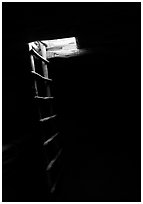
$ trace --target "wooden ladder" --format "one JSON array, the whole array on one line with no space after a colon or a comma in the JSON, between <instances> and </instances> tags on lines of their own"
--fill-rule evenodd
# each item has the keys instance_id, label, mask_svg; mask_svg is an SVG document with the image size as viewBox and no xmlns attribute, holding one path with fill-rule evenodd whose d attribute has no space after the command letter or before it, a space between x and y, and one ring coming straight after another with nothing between
<instances>
[{"instance_id":1,"label":"wooden ladder","mask_svg":"<svg viewBox=\"0 0 143 204\"><path fill-rule=\"evenodd\" d=\"M48 67L50 63L46 58L46 47L42 42L38 41L27 44L29 45L29 49L31 65L31 72L33 81L34 93L34 99L36 103L38 109L39 115L39 121L42 133L43 146L45 155L46 169L45 168L46 173L48 188L48 192L52 193L55 192L55 188L58 181L59 180L62 169L61 160L62 162L62 149L61 136L59 132L58 125L58 117L56 113L54 111L54 107L55 97L52 96L52 86L53 80L49 78L49 71Z\"/></svg>"}]
</instances>

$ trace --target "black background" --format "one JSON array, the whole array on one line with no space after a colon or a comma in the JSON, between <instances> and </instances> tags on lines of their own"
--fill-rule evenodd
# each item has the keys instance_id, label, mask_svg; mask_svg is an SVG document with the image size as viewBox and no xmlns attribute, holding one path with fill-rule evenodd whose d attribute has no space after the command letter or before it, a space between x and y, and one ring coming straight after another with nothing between
<instances>
[{"instance_id":1,"label":"black background","mask_svg":"<svg viewBox=\"0 0 143 204\"><path fill-rule=\"evenodd\" d=\"M140 201L140 186L141 118L141 50L140 46L141 40L141 3L88 3L84 2L78 3L35 3L3 3L2 15L3 41L3 116L3 144L13 143L14 139L24 141L26 147L28 138L31 133L31 126L34 116L32 109L29 69L26 43L36 40L41 40L56 39L64 37L77 37L80 49L87 49L87 54L72 58L51 60L51 73L55 82L55 93L57 101L57 109L60 119L60 123L61 131L64 136L65 149L68 163L76 169L82 171L82 164L87 165L90 160L92 165L88 164L84 176L92 174L91 178L94 182L87 182L83 179L86 191L82 190L82 183L78 188L78 193L60 193L64 197L59 197L59 200L76 201ZM103 184L105 190L96 185L98 182L93 175L98 175L104 178ZM73 192L79 178L78 178L73 185L67 184L66 188ZM33 147L29 147L28 156L33 151ZM106 181L110 173L113 181ZM74 172L71 177L74 179ZM104 193L100 193L103 189Z\"/></svg>"}]
</instances>

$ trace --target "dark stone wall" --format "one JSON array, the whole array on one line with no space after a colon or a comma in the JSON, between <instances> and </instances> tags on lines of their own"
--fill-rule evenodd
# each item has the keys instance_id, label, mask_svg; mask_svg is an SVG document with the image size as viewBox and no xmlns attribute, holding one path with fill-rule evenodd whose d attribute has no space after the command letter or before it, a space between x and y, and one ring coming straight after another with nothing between
<instances>
[{"instance_id":1,"label":"dark stone wall","mask_svg":"<svg viewBox=\"0 0 143 204\"><path fill-rule=\"evenodd\" d=\"M44 188L45 182L44 168L45 166L43 154L41 133L39 129L38 118L38 113L35 104L33 100L32 83L32 79L30 73L30 67L28 51L28 47L24 41L20 38L16 39L8 33L8 37L5 29L3 29L4 34L3 35L3 68L2 75L3 73L2 82L3 86L2 97L2 108L3 112L2 119L3 124L2 135L2 141L3 145L2 150L3 163L2 170L2 197L3 201L40 201L44 199L46 188Z\"/></svg>"}]
</instances>

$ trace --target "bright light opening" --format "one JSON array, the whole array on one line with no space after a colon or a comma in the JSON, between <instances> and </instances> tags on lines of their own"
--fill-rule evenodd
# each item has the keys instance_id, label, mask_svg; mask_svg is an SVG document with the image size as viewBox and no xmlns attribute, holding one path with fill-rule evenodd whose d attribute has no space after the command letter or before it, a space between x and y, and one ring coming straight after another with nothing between
<instances>
[{"instance_id":1,"label":"bright light opening","mask_svg":"<svg viewBox=\"0 0 143 204\"><path fill-rule=\"evenodd\" d=\"M75 37L71 37L69 38L65 38L52 40L48 40L36 41L29 43L30 49L34 49L39 55L43 55L41 53L41 48L40 43L44 44L46 49L46 54L44 58L48 59L47 60L51 58L65 58L77 56L87 53L85 49L79 49L78 42L77 44L77 39Z\"/></svg>"},{"instance_id":2,"label":"bright light opening","mask_svg":"<svg viewBox=\"0 0 143 204\"><path fill-rule=\"evenodd\" d=\"M71 38L67 38L52 40L40 41L43 42L46 46L47 54L47 58L62 57L69 57L79 54L79 50L77 45L76 38L74 37L69 37Z\"/></svg>"}]
</instances>

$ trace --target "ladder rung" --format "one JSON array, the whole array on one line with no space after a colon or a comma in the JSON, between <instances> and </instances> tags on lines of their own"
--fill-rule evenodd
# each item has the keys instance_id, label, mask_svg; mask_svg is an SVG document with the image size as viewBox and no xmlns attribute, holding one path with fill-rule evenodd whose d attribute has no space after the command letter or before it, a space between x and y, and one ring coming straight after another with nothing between
<instances>
[{"instance_id":1,"label":"ladder rung","mask_svg":"<svg viewBox=\"0 0 143 204\"><path fill-rule=\"evenodd\" d=\"M53 115L42 119L40 119L40 122L44 122L51 119L56 117L58 115Z\"/></svg>"},{"instance_id":2,"label":"ladder rung","mask_svg":"<svg viewBox=\"0 0 143 204\"><path fill-rule=\"evenodd\" d=\"M49 61L41 56L41 55L37 53L35 49L32 47L32 49L30 51L32 55L34 55L44 62L49 64Z\"/></svg>"},{"instance_id":3,"label":"ladder rung","mask_svg":"<svg viewBox=\"0 0 143 204\"><path fill-rule=\"evenodd\" d=\"M35 71L31 71L32 75L33 74L40 79L42 79L49 82L53 80L45 77L44 77L36 72Z\"/></svg>"},{"instance_id":4,"label":"ladder rung","mask_svg":"<svg viewBox=\"0 0 143 204\"><path fill-rule=\"evenodd\" d=\"M50 138L46 141L44 142L44 146L48 144L52 141L53 141L55 137L60 133L58 132L55 134Z\"/></svg>"},{"instance_id":5,"label":"ladder rung","mask_svg":"<svg viewBox=\"0 0 143 204\"><path fill-rule=\"evenodd\" d=\"M54 99L54 97L46 97L36 96L33 98L38 99L45 100Z\"/></svg>"},{"instance_id":6,"label":"ladder rung","mask_svg":"<svg viewBox=\"0 0 143 204\"><path fill-rule=\"evenodd\" d=\"M61 148L55 157L48 165L46 170L48 171L51 170L51 169L57 160L60 156L62 151L62 150Z\"/></svg>"}]
</instances>

